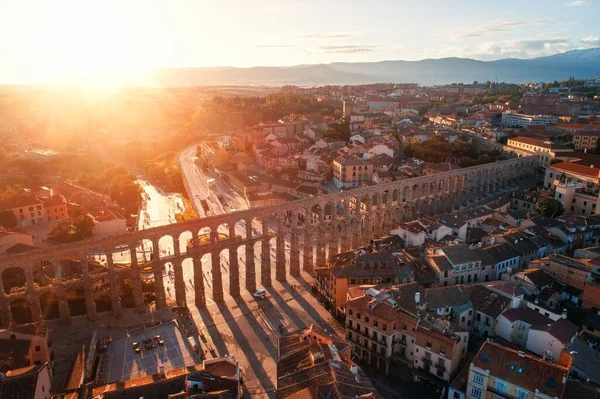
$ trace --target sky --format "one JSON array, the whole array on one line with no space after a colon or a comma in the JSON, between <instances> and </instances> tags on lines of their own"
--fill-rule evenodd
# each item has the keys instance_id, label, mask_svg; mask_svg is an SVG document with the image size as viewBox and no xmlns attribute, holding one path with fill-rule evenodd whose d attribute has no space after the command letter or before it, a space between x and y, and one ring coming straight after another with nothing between
<instances>
[{"instance_id":1,"label":"sky","mask_svg":"<svg viewBox=\"0 0 600 399\"><path fill-rule=\"evenodd\" d=\"M510 57L529 58L577 49L600 47L600 0L505 0L501 1L437 0L406 1L402 0L297 0L162 0L78 1L62 0L0 0L0 83L37 83L75 81L89 79L100 80L146 68L231 66L240 67L263 66L285 66L323 63L392 60L413 60L454 56L488 60Z\"/></svg>"}]
</instances>

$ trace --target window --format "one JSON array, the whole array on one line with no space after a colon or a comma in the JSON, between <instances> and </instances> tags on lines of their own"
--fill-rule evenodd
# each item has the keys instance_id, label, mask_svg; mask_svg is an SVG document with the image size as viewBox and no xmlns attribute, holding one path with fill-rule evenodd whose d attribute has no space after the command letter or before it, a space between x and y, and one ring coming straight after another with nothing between
<instances>
[{"instance_id":1,"label":"window","mask_svg":"<svg viewBox=\"0 0 600 399\"><path fill-rule=\"evenodd\" d=\"M479 384L483 384L484 378L484 376L478 373L473 373L473 381Z\"/></svg>"},{"instance_id":2,"label":"window","mask_svg":"<svg viewBox=\"0 0 600 399\"><path fill-rule=\"evenodd\" d=\"M482 390L478 388L474 387L472 387L471 395L476 398L481 398L482 392Z\"/></svg>"},{"instance_id":3,"label":"window","mask_svg":"<svg viewBox=\"0 0 600 399\"><path fill-rule=\"evenodd\" d=\"M445 355L445 346L440 346L439 353L443 355Z\"/></svg>"},{"instance_id":4,"label":"window","mask_svg":"<svg viewBox=\"0 0 600 399\"><path fill-rule=\"evenodd\" d=\"M374 320L374 324L373 322L374 327L378 327L378 321L376 320Z\"/></svg>"},{"instance_id":5,"label":"window","mask_svg":"<svg viewBox=\"0 0 600 399\"><path fill-rule=\"evenodd\" d=\"M349 315L353 315L353 311L351 308L349 311Z\"/></svg>"},{"instance_id":6,"label":"window","mask_svg":"<svg viewBox=\"0 0 600 399\"><path fill-rule=\"evenodd\" d=\"M361 314L359 313L358 312L356 317L359 319L361 318Z\"/></svg>"},{"instance_id":7,"label":"window","mask_svg":"<svg viewBox=\"0 0 600 399\"><path fill-rule=\"evenodd\" d=\"M388 325L384 324L382 326L383 331L386 331L387 330L387 326Z\"/></svg>"},{"instance_id":8,"label":"window","mask_svg":"<svg viewBox=\"0 0 600 399\"><path fill-rule=\"evenodd\" d=\"M429 349L431 349L432 345L432 343L428 341L426 343L426 347Z\"/></svg>"},{"instance_id":9,"label":"window","mask_svg":"<svg viewBox=\"0 0 600 399\"><path fill-rule=\"evenodd\" d=\"M41 348L38 344L38 346L35 346L35 351L38 352L42 349Z\"/></svg>"},{"instance_id":10,"label":"window","mask_svg":"<svg viewBox=\"0 0 600 399\"><path fill-rule=\"evenodd\" d=\"M369 323L369 319L370 320L368 316L365 316L365 322L368 323Z\"/></svg>"},{"instance_id":11,"label":"window","mask_svg":"<svg viewBox=\"0 0 600 399\"><path fill-rule=\"evenodd\" d=\"M351 328L352 328L352 320L349 320L348 323L348 327Z\"/></svg>"},{"instance_id":12,"label":"window","mask_svg":"<svg viewBox=\"0 0 600 399\"><path fill-rule=\"evenodd\" d=\"M497 380L495 382L495 390L499 393L504 394L506 389L506 385L504 382Z\"/></svg>"},{"instance_id":13,"label":"window","mask_svg":"<svg viewBox=\"0 0 600 399\"><path fill-rule=\"evenodd\" d=\"M527 391L523 391L523 390L516 388L517 399L526 399L528 395Z\"/></svg>"},{"instance_id":14,"label":"window","mask_svg":"<svg viewBox=\"0 0 600 399\"><path fill-rule=\"evenodd\" d=\"M405 330L407 329L407 325L403 323L402 325L402 329Z\"/></svg>"}]
</instances>

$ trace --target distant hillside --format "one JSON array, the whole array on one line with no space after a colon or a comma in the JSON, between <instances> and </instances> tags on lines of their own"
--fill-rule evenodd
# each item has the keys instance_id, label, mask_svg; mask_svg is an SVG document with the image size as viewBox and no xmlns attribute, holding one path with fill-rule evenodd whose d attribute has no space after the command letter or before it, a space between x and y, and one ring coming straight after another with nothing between
<instances>
[{"instance_id":1,"label":"distant hillside","mask_svg":"<svg viewBox=\"0 0 600 399\"><path fill-rule=\"evenodd\" d=\"M528 59L504 59L488 62L465 58L428 59L417 61L389 61L358 63L339 63L285 67L269 67L235 68L227 67L209 68L159 69L151 71L155 81L162 86L229 85L283 85L287 84L306 85L347 84L364 84L380 82L392 82L397 83L412 82L424 85L444 84L456 82L493 81L515 82L563 80L573 76L579 79L600 77L600 48L577 50L550 56Z\"/></svg>"}]
</instances>

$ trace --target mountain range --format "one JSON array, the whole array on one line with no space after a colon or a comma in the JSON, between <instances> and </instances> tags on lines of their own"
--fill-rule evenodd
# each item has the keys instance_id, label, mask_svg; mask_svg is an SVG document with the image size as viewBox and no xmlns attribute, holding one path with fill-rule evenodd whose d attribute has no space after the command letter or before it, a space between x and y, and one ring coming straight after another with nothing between
<instances>
[{"instance_id":1,"label":"mountain range","mask_svg":"<svg viewBox=\"0 0 600 399\"><path fill-rule=\"evenodd\" d=\"M427 85L480 81L515 82L513 83L563 80L573 76L579 79L600 77L600 48L576 50L549 56L527 59L506 58L493 61L483 61L466 58L455 58L427 59L416 61L340 62L327 64L301 65L289 67L255 67L245 68L223 67L201 68L173 68L155 69L150 72L153 79L159 86L169 87L213 85L324 85L365 84L382 82L403 83L416 83Z\"/></svg>"}]
</instances>

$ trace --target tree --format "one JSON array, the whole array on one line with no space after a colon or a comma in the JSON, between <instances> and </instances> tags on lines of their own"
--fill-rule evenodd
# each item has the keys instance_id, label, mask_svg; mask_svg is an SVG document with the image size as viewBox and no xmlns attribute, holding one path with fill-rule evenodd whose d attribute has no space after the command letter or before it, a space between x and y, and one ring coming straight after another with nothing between
<instances>
[{"instance_id":1,"label":"tree","mask_svg":"<svg viewBox=\"0 0 600 399\"><path fill-rule=\"evenodd\" d=\"M0 214L0 226L4 227L8 229L11 229L17 226L18 221L16 217L13 212L9 211L1 211Z\"/></svg>"},{"instance_id":2,"label":"tree","mask_svg":"<svg viewBox=\"0 0 600 399\"><path fill-rule=\"evenodd\" d=\"M78 234L84 238L90 238L93 236L94 228L94 222L92 218L88 215L83 215L74 220L73 224Z\"/></svg>"},{"instance_id":3,"label":"tree","mask_svg":"<svg viewBox=\"0 0 600 399\"><path fill-rule=\"evenodd\" d=\"M554 198L550 197L544 197L537 201L536 206L536 210L545 217L549 217L553 218L559 216L564 212L564 208L562 203L558 200Z\"/></svg>"}]
</instances>

